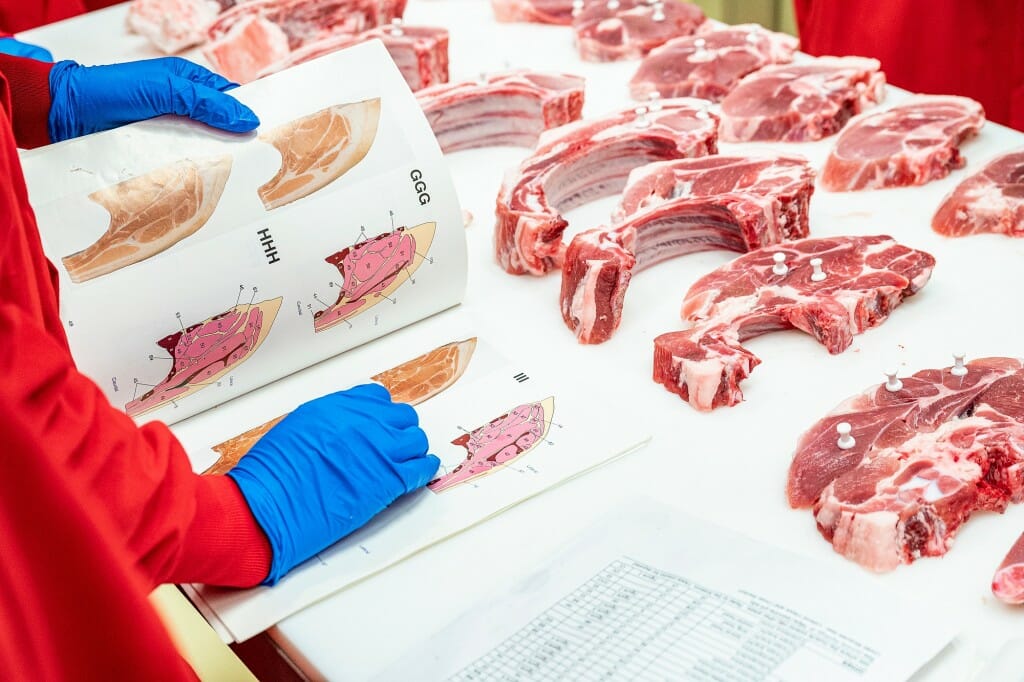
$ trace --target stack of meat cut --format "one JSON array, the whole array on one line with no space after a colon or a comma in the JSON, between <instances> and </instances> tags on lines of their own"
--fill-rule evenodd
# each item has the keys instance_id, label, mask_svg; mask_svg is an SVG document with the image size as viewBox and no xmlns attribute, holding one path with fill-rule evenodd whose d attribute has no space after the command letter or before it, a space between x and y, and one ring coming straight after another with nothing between
<instances>
[{"instance_id":1,"label":"stack of meat cut","mask_svg":"<svg viewBox=\"0 0 1024 682\"><path fill-rule=\"evenodd\" d=\"M448 81L448 32L442 28L403 26L400 21L407 0L132 0L127 21L129 29L143 35L164 52L171 53L205 42L203 52L214 68L227 78L243 83L370 39L381 39L413 90Z\"/></svg>"}]
</instances>

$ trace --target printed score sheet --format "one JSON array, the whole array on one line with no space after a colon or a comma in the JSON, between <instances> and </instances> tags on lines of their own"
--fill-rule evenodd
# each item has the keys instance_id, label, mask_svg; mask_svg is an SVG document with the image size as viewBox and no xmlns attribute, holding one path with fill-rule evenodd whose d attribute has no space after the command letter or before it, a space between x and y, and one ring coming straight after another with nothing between
<instances>
[{"instance_id":1,"label":"printed score sheet","mask_svg":"<svg viewBox=\"0 0 1024 682\"><path fill-rule=\"evenodd\" d=\"M792 682L810 680L837 682L885 682L907 678L941 651L957 632L953 625L926 605L912 604L874 582L855 565L841 583L821 577L829 574L808 560L682 515L670 508L639 497L625 503L538 572L444 627L417 651L410 652L377 679L544 682L569 679L692 680Z\"/></svg>"}]
</instances>

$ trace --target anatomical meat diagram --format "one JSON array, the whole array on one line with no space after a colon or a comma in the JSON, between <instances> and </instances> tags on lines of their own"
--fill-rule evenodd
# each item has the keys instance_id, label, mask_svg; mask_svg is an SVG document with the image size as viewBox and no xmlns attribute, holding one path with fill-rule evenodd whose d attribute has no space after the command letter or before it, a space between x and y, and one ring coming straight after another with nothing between
<instances>
[{"instance_id":1,"label":"anatomical meat diagram","mask_svg":"<svg viewBox=\"0 0 1024 682\"><path fill-rule=\"evenodd\" d=\"M198 231L210 218L220 199L232 167L231 156L225 155L199 160L183 160L91 193L88 197L108 211L110 218L106 232L87 248L61 259L73 282L79 283L104 275L154 256Z\"/></svg>"},{"instance_id":2,"label":"anatomical meat diagram","mask_svg":"<svg viewBox=\"0 0 1024 682\"><path fill-rule=\"evenodd\" d=\"M387 388L394 401L417 405L441 393L454 384L465 373L476 347L477 339L473 337L462 341L445 344L426 353L374 376L370 378ZM219 454L218 460L206 470L203 474L221 474L231 469L251 448L257 441L287 415L283 415L216 445L212 449Z\"/></svg>"},{"instance_id":3,"label":"anatomical meat diagram","mask_svg":"<svg viewBox=\"0 0 1024 682\"><path fill-rule=\"evenodd\" d=\"M554 397L549 397L541 401L522 404L482 426L453 440L452 444L465 448L467 452L465 461L446 474L429 483L427 487L435 493L439 493L494 472L506 466L532 450L539 442L543 441L550 427L554 411Z\"/></svg>"},{"instance_id":4,"label":"anatomical meat diagram","mask_svg":"<svg viewBox=\"0 0 1024 682\"><path fill-rule=\"evenodd\" d=\"M359 163L367 154L375 139L380 115L380 98L353 103L335 105L279 126L260 136L260 139L273 145L281 153L281 165L275 176L259 188L258 193L267 211L271 210L305 197L335 181Z\"/></svg>"},{"instance_id":5,"label":"anatomical meat diagram","mask_svg":"<svg viewBox=\"0 0 1024 682\"><path fill-rule=\"evenodd\" d=\"M284 298L279 297L256 303L242 304L163 338L156 343L171 355L172 365L167 377L140 397L132 400L125 407L127 414L136 417L174 401L184 398L215 382L230 370L249 358L267 337Z\"/></svg>"},{"instance_id":6,"label":"anatomical meat diagram","mask_svg":"<svg viewBox=\"0 0 1024 682\"><path fill-rule=\"evenodd\" d=\"M436 223L430 221L409 229L402 227L361 242L329 256L325 261L338 268L342 281L337 301L325 310L319 311L314 315L314 331L322 332L360 313L384 300L404 283L421 265L434 237Z\"/></svg>"}]
</instances>

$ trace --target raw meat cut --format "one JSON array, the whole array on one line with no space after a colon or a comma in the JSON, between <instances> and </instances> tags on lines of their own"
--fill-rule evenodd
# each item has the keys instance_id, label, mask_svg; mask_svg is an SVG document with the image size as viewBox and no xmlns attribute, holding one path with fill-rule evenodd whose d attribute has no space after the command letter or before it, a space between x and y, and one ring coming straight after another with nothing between
<instances>
[{"instance_id":1,"label":"raw meat cut","mask_svg":"<svg viewBox=\"0 0 1024 682\"><path fill-rule=\"evenodd\" d=\"M126 23L129 30L146 38L156 47L167 54L172 54L205 41L207 28L217 17L223 11L234 5L236 0L132 0L128 7Z\"/></svg>"},{"instance_id":2,"label":"raw meat cut","mask_svg":"<svg viewBox=\"0 0 1024 682\"><path fill-rule=\"evenodd\" d=\"M380 115L380 98L333 106L281 125L258 137L271 144L280 152L282 159L279 169L273 178L259 188L258 193L265 207L269 211L309 195L335 181L360 162L367 154L375 139Z\"/></svg>"},{"instance_id":3,"label":"raw meat cut","mask_svg":"<svg viewBox=\"0 0 1024 682\"><path fill-rule=\"evenodd\" d=\"M407 230L401 227L358 243L326 258L326 262L336 267L341 274L342 280L337 300L333 305L314 314L314 332L324 331L352 317L381 302L409 279L422 263L434 237L436 223L428 222Z\"/></svg>"},{"instance_id":4,"label":"raw meat cut","mask_svg":"<svg viewBox=\"0 0 1024 682\"><path fill-rule=\"evenodd\" d=\"M337 35L309 44L289 53L285 58L266 67L257 74L259 78L346 48L374 39L381 40L412 90L418 90L427 86L448 81L448 31L443 28L400 25L394 22L391 27L376 27L353 36L346 34Z\"/></svg>"},{"instance_id":5,"label":"raw meat cut","mask_svg":"<svg viewBox=\"0 0 1024 682\"><path fill-rule=\"evenodd\" d=\"M500 22L526 22L562 25L568 25L572 24L573 0L490 0L496 20Z\"/></svg>"},{"instance_id":6,"label":"raw meat cut","mask_svg":"<svg viewBox=\"0 0 1024 682\"><path fill-rule=\"evenodd\" d=\"M1024 453L1019 446L1024 438L1024 366L1018 359L986 358L967 363L962 374L955 368L923 370L887 388L888 381L843 402L802 436L790 469L786 492L793 507L813 506L818 529L839 553L874 571L886 571L921 557L942 555L950 548L961 525L977 510L1003 511L1009 503L1024 501ZM853 444L847 449L839 448L836 426L843 421L850 425Z\"/></svg>"},{"instance_id":7,"label":"raw meat cut","mask_svg":"<svg viewBox=\"0 0 1024 682\"><path fill-rule=\"evenodd\" d=\"M703 12L696 5L680 0L668 0L664 2L649 2L645 0L609 0L605 2L588 2L573 19L572 23L580 56L583 60L599 62L641 58L653 49L674 38L692 35L705 20Z\"/></svg>"},{"instance_id":8,"label":"raw meat cut","mask_svg":"<svg viewBox=\"0 0 1024 682\"><path fill-rule=\"evenodd\" d=\"M1005 603L1013 605L1024 604L1024 533L1011 548L994 575L992 583L992 592L999 599Z\"/></svg>"},{"instance_id":9,"label":"raw meat cut","mask_svg":"<svg viewBox=\"0 0 1024 682\"><path fill-rule=\"evenodd\" d=\"M387 388L394 402L403 402L415 406L441 393L461 378L467 368L476 346L476 337L462 341L446 344L370 378ZM212 447L219 456L216 462L202 473L208 475L223 474L232 468L252 447L257 441L287 415L282 415Z\"/></svg>"},{"instance_id":10,"label":"raw meat cut","mask_svg":"<svg viewBox=\"0 0 1024 682\"><path fill-rule=\"evenodd\" d=\"M259 77L260 72L270 65L286 59L290 51L288 37L278 24L258 16L246 16L231 27L230 31L221 39L208 43L203 49L203 54L217 72L230 80L239 83L248 83Z\"/></svg>"},{"instance_id":11,"label":"raw meat cut","mask_svg":"<svg viewBox=\"0 0 1024 682\"><path fill-rule=\"evenodd\" d=\"M540 275L561 266L565 248L561 237L568 223L559 213L622 190L631 169L656 161L703 156L717 152L717 117L708 112L706 101L681 98L662 101L658 110L648 112L646 107L630 109L599 119L578 121L542 133L535 151L505 178L497 200L495 246L497 260L508 273Z\"/></svg>"},{"instance_id":12,"label":"raw meat cut","mask_svg":"<svg viewBox=\"0 0 1024 682\"><path fill-rule=\"evenodd\" d=\"M561 299L562 317L581 343L600 343L609 339L620 323L625 292L633 273L668 259L705 250L724 249L741 252L808 235L809 200L814 190L814 173L805 158L784 156L734 157L712 156L648 164L632 171L611 228L601 228L578 234L570 243L563 261Z\"/></svg>"},{"instance_id":13,"label":"raw meat cut","mask_svg":"<svg viewBox=\"0 0 1024 682\"><path fill-rule=\"evenodd\" d=\"M220 15L207 31L209 42L202 53L222 75L238 82L250 82L271 65L284 60L290 52L338 35L352 35L402 16L406 0L245 0Z\"/></svg>"},{"instance_id":14,"label":"raw meat cut","mask_svg":"<svg viewBox=\"0 0 1024 682\"><path fill-rule=\"evenodd\" d=\"M630 82L630 91L633 99L646 100L652 97L671 97L692 96L718 102L736 86L741 78L767 65L791 62L798 43L797 39L786 34L769 31L756 24L746 24L674 39L653 50L644 59Z\"/></svg>"},{"instance_id":15,"label":"raw meat cut","mask_svg":"<svg viewBox=\"0 0 1024 682\"><path fill-rule=\"evenodd\" d=\"M196 161L183 160L91 193L88 198L106 209L111 217L106 232L95 242L86 248L61 259L73 282L79 283L104 275L154 256L198 231L211 217L219 201L232 167L230 154Z\"/></svg>"},{"instance_id":16,"label":"raw meat cut","mask_svg":"<svg viewBox=\"0 0 1024 682\"><path fill-rule=\"evenodd\" d=\"M979 172L962 181L944 201L932 219L932 226L935 231L946 236L957 237L986 232L1001 233L1015 237L1024 237L1024 150L1018 150L998 157L989 163Z\"/></svg>"},{"instance_id":17,"label":"raw meat cut","mask_svg":"<svg viewBox=\"0 0 1024 682\"><path fill-rule=\"evenodd\" d=\"M467 450L466 460L448 473L428 483L427 487L437 494L499 470L530 451L545 438L550 426L554 408L554 398L550 397L541 401L519 405L507 413L474 430L455 439L451 443Z\"/></svg>"},{"instance_id":18,"label":"raw meat cut","mask_svg":"<svg viewBox=\"0 0 1024 682\"><path fill-rule=\"evenodd\" d=\"M935 261L931 255L900 245L888 236L858 236L798 240L760 249L741 256L698 280L686 294L680 315L694 325L689 330L665 333L655 339L654 380L688 401L695 409L708 410L723 405L735 405L743 399L739 384L761 360L741 345L745 340L772 331L796 328L811 335L835 355L851 345L853 336L882 323L896 306L927 283ZM776 253L785 254L786 274L775 273Z\"/></svg>"},{"instance_id":19,"label":"raw meat cut","mask_svg":"<svg viewBox=\"0 0 1024 682\"><path fill-rule=\"evenodd\" d=\"M125 409L129 416L136 417L175 401L182 399L214 383L226 373L249 358L263 342L269 333L283 300L279 297L257 303L237 305L229 310L169 335L156 343L171 356L172 364L167 377L140 397L127 403Z\"/></svg>"},{"instance_id":20,"label":"raw meat cut","mask_svg":"<svg viewBox=\"0 0 1024 682\"><path fill-rule=\"evenodd\" d=\"M444 152L488 146L504 145L534 147L542 131L579 120L584 101L584 79L575 75L514 71L483 76L480 80L433 86L417 93L417 98Z\"/></svg>"},{"instance_id":21,"label":"raw meat cut","mask_svg":"<svg viewBox=\"0 0 1024 682\"><path fill-rule=\"evenodd\" d=\"M884 98L885 77L877 60L858 57L821 57L797 63L767 66L745 77L722 101L721 140L733 142L758 141L813 141L837 133L850 118Z\"/></svg>"},{"instance_id":22,"label":"raw meat cut","mask_svg":"<svg viewBox=\"0 0 1024 682\"><path fill-rule=\"evenodd\" d=\"M963 167L966 162L957 148L965 140L977 134L985 120L983 108L975 101L966 97L917 95L886 111L865 113L850 121L839 136L824 166L821 178L822 186L831 191L850 191L925 184L931 180L943 178L952 170Z\"/></svg>"}]
</instances>

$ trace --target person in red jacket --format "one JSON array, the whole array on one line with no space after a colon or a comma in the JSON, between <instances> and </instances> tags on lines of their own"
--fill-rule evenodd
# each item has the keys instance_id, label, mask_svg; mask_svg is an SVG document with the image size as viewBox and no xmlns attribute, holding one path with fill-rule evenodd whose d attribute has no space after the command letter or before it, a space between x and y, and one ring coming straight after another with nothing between
<instances>
[{"instance_id":1,"label":"person in red jacket","mask_svg":"<svg viewBox=\"0 0 1024 682\"><path fill-rule=\"evenodd\" d=\"M890 83L917 93L962 95L976 99L982 104L990 120L1024 131L1024 0L986 0L982 2L950 0L794 0L801 46L804 51L814 55L855 55L878 58Z\"/></svg>"},{"instance_id":2,"label":"person in red jacket","mask_svg":"<svg viewBox=\"0 0 1024 682\"><path fill-rule=\"evenodd\" d=\"M233 84L187 61L171 58L113 66L83 67L71 62L47 63L0 54L0 326L0 587L0 670L10 679L193 679L145 597L156 584L190 582L242 587L276 583L287 571L360 526L401 495L427 484L438 467L411 406L393 403L385 389L375 385L358 386L302 405L260 440L229 474L196 476L180 443L162 422L138 426L108 402L99 388L75 368L59 314L56 269L44 256L15 146L36 146L165 113L183 114L225 130L246 131L258 126L256 114L225 93Z\"/></svg>"},{"instance_id":3,"label":"person in red jacket","mask_svg":"<svg viewBox=\"0 0 1024 682\"><path fill-rule=\"evenodd\" d=\"M100 9L116 4L123 0L0 0L0 30L12 34Z\"/></svg>"}]
</instances>

